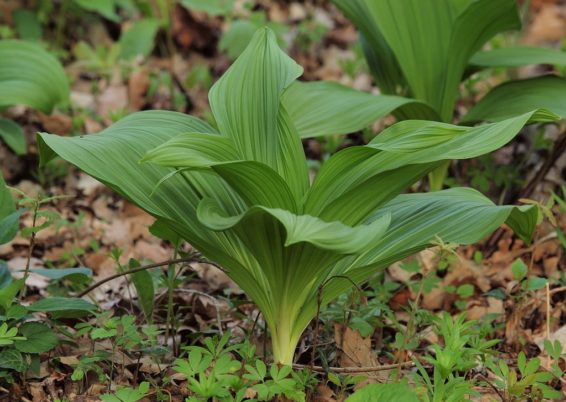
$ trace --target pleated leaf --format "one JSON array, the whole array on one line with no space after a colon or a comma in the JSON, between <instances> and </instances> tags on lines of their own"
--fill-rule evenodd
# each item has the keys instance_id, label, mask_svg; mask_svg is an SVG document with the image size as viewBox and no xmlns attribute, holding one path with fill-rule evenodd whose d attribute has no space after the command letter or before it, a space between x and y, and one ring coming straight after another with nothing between
<instances>
[{"instance_id":1,"label":"pleated leaf","mask_svg":"<svg viewBox=\"0 0 566 402\"><path fill-rule=\"evenodd\" d=\"M223 216L220 209L216 203L209 199L205 199L199 205L198 214L199 218L209 229L219 231L226 230L238 225L245 225L247 218L254 215L265 214L276 220L284 227L286 234L284 243L286 247L303 242L310 243L318 248L341 254L350 254L362 252L374 244L385 232L390 221L390 217L386 214L382 217L368 225L360 225L356 227L347 226L339 222L326 222L309 215L296 215L286 210L259 206L254 206L243 213L235 216ZM256 243L254 247L262 247L262 243Z\"/></svg>"},{"instance_id":2,"label":"pleated leaf","mask_svg":"<svg viewBox=\"0 0 566 402\"><path fill-rule=\"evenodd\" d=\"M455 188L447 190L425 193L400 195L381 208L370 220L391 214L391 223L385 235L373 249L360 257L338 265L333 274L345 273L356 282L362 281L375 271L427 247L434 241L441 239L446 242L455 242L461 244L470 244L481 240L502 224L507 223L525 242L530 240L536 226L538 214L537 206L497 206L490 200L475 190L467 188ZM332 298L344 291L344 284L332 281L328 286L325 296Z\"/></svg>"},{"instance_id":3,"label":"pleated leaf","mask_svg":"<svg viewBox=\"0 0 566 402\"><path fill-rule=\"evenodd\" d=\"M401 107L408 105L415 109L419 108L423 117L434 121L439 118L435 111L423 103L410 99L397 96L383 95L378 96L363 92L333 82L321 81L307 83L297 82L290 86L283 96L282 100L301 138L307 138L333 134L346 134L358 131L370 125L379 119Z\"/></svg>"},{"instance_id":4,"label":"pleated leaf","mask_svg":"<svg viewBox=\"0 0 566 402\"><path fill-rule=\"evenodd\" d=\"M489 121L497 121L521 114L538 107L546 109L566 119L566 79L555 76L544 76L529 79L506 82L494 88L489 92L475 105L471 109L463 119L462 124L471 123L484 120Z\"/></svg>"},{"instance_id":5,"label":"pleated leaf","mask_svg":"<svg viewBox=\"0 0 566 402\"><path fill-rule=\"evenodd\" d=\"M0 108L20 104L26 105L49 114L55 105L68 103L69 93L69 84L63 68L57 59L37 44L18 40L0 40Z\"/></svg>"},{"instance_id":6,"label":"pleated leaf","mask_svg":"<svg viewBox=\"0 0 566 402\"><path fill-rule=\"evenodd\" d=\"M237 254L231 241L220 234L211 233L203 228L196 217L196 209L203 194L218 199L228 211L237 212L243 203L214 173L193 172L174 175L156 187L163 177L171 173L175 169L151 164L139 164L148 151L185 132L215 133L213 129L205 123L193 117L174 112L158 111L148 111L131 114L98 134L67 138L45 133L40 134L39 145L42 163L46 162L57 154L110 187L154 216L176 224L174 229L204 252L214 254L217 261L225 260L232 262Z\"/></svg>"},{"instance_id":7,"label":"pleated leaf","mask_svg":"<svg viewBox=\"0 0 566 402\"><path fill-rule=\"evenodd\" d=\"M278 47L274 32L266 28L258 30L243 53L212 88L209 94L210 104L221 133L232 139L238 152L244 159L257 161L266 164L280 174L289 185L294 195L299 199L304 193L308 185L306 162L301 142L280 101L283 91L302 74L302 69Z\"/></svg>"},{"instance_id":8,"label":"pleated leaf","mask_svg":"<svg viewBox=\"0 0 566 402\"><path fill-rule=\"evenodd\" d=\"M411 97L430 105L439 115L442 121L451 121L459 84L462 79L470 58L494 35L502 31L521 28L515 0L494 1L490 0L467 1L439 0L408 0L404 1L390 0L333 0L358 27L363 35L362 42L369 65L378 80L378 84L385 93ZM423 118L409 113L403 118ZM389 78L391 83L387 85L386 78Z\"/></svg>"},{"instance_id":9,"label":"pleated leaf","mask_svg":"<svg viewBox=\"0 0 566 402\"><path fill-rule=\"evenodd\" d=\"M367 0L331 0L356 26L360 32L362 47L367 61L381 91L388 94L407 94L407 84L397 60L394 54L375 21L372 17L367 5Z\"/></svg>"},{"instance_id":10,"label":"pleated leaf","mask_svg":"<svg viewBox=\"0 0 566 402\"><path fill-rule=\"evenodd\" d=\"M260 205L275 208L284 208L294 212L298 210L297 202L286 182L275 171L265 164L255 161L241 160L230 138L207 134L195 133L181 135L148 152L142 161L167 166L181 168L210 168L226 181L231 188L237 193L250 205Z\"/></svg>"},{"instance_id":11,"label":"pleated leaf","mask_svg":"<svg viewBox=\"0 0 566 402\"><path fill-rule=\"evenodd\" d=\"M493 151L504 145L516 136L525 124L537 121L547 122L558 120L558 116L544 110L537 110L499 122L475 127L466 127L431 121L402 121L385 130L366 146L348 148L336 154L324 164L308 194L305 204L305 212L333 220L340 220L349 224L355 224L359 222L372 211L398 194L446 160L473 158ZM349 208L350 203L356 207Z\"/></svg>"}]
</instances>

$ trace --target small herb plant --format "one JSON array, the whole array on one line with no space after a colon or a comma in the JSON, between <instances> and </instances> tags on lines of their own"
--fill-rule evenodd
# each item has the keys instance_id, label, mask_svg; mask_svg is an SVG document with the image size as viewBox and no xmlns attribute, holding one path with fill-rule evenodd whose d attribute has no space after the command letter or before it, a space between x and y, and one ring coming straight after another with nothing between
<instances>
[{"instance_id":1,"label":"small herb plant","mask_svg":"<svg viewBox=\"0 0 566 402\"><path fill-rule=\"evenodd\" d=\"M302 72L301 68L279 48L274 34L266 27L257 32L244 52L210 91L209 99L218 130L193 117L173 112L151 111L129 115L98 135L67 138L42 133L39 144L43 164L58 155L69 161L139 205L213 261L224 267L230 276L258 306L271 332L274 361L289 366L302 333L322 306L392 263L429 246L439 237L445 242L468 243L477 241L505 222L525 241L529 241L538 217L536 206L497 206L475 190L458 188L427 194L399 194L426 174L449 160L475 157L494 150L511 140L526 123L537 121L554 121L558 116L543 110L533 111L495 123L477 127L463 127L429 121L403 121L389 128L365 146L350 147L332 156L322 167L313 184L309 181L307 165L300 138L303 130L321 131L326 119L310 120L287 111L290 100L286 95ZM317 101L345 105L353 120L367 119L364 112L374 116L375 110L352 110L347 103L352 93L338 90ZM350 120L348 115L341 114L345 125Z\"/></svg>"}]
</instances>

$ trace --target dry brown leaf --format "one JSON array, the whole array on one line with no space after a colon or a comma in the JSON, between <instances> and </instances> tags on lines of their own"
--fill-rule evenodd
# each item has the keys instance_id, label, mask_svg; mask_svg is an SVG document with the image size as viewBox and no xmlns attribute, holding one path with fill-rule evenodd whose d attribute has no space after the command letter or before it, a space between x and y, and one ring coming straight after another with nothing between
<instances>
[{"instance_id":1,"label":"dry brown leaf","mask_svg":"<svg viewBox=\"0 0 566 402\"><path fill-rule=\"evenodd\" d=\"M45 131L61 135L67 135L71 132L72 128L72 118L68 115L57 111L50 115L39 113L39 117Z\"/></svg>"},{"instance_id":2,"label":"dry brown leaf","mask_svg":"<svg viewBox=\"0 0 566 402\"><path fill-rule=\"evenodd\" d=\"M133 71L130 75L128 82L128 91L129 103L130 109L136 111L141 109L144 105L146 103L145 96L150 85L149 72L147 68L140 68Z\"/></svg>"},{"instance_id":3,"label":"dry brown leaf","mask_svg":"<svg viewBox=\"0 0 566 402\"><path fill-rule=\"evenodd\" d=\"M525 43L530 44L540 44L546 42L560 41L566 34L566 13L563 6L555 4L544 4L534 18L526 32L525 39Z\"/></svg>"}]
</instances>

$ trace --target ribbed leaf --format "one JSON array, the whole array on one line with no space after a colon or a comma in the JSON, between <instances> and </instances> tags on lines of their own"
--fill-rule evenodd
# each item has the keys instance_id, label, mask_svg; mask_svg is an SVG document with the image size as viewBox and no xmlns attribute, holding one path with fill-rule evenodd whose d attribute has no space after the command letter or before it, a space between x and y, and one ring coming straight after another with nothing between
<instances>
[{"instance_id":1,"label":"ribbed leaf","mask_svg":"<svg viewBox=\"0 0 566 402\"><path fill-rule=\"evenodd\" d=\"M297 203L286 182L271 167L259 162L241 160L230 138L207 134L195 133L181 135L148 152L142 161L156 163L160 165L181 168L211 168L221 177L250 205L260 205L275 208L284 208L296 212L298 208Z\"/></svg>"},{"instance_id":2,"label":"ribbed leaf","mask_svg":"<svg viewBox=\"0 0 566 402\"><path fill-rule=\"evenodd\" d=\"M304 193L308 185L306 162L300 140L284 109L280 104L280 98L284 90L297 78L302 74L302 69L278 47L274 33L265 27L257 32L244 52L212 88L209 94L210 104L221 133L232 139L239 154L245 159L264 163L280 174L288 184L295 196L299 199Z\"/></svg>"},{"instance_id":3,"label":"ribbed leaf","mask_svg":"<svg viewBox=\"0 0 566 402\"><path fill-rule=\"evenodd\" d=\"M566 119L566 79L555 76L544 76L529 79L506 82L496 87L486 94L468 113L463 119L462 124L471 123L484 120L491 121L497 121L526 112L535 108L544 108Z\"/></svg>"},{"instance_id":4,"label":"ribbed leaf","mask_svg":"<svg viewBox=\"0 0 566 402\"><path fill-rule=\"evenodd\" d=\"M55 105L68 103L69 94L69 84L63 68L57 59L38 45L33 43L16 40L1 40L0 45L0 107L23 104L49 114Z\"/></svg>"},{"instance_id":5,"label":"ribbed leaf","mask_svg":"<svg viewBox=\"0 0 566 402\"><path fill-rule=\"evenodd\" d=\"M566 65L566 53L554 49L538 47L534 47L516 46L517 47L500 48L487 51L482 51L475 54L470 60L470 64L480 67L515 67L532 64L541 64Z\"/></svg>"},{"instance_id":6,"label":"ribbed leaf","mask_svg":"<svg viewBox=\"0 0 566 402\"><path fill-rule=\"evenodd\" d=\"M406 94L407 90L407 83L395 56L393 52L380 31L367 6L367 0L331 0L356 26L360 30L361 36L361 41L367 61L381 91L388 94Z\"/></svg>"},{"instance_id":7,"label":"ribbed leaf","mask_svg":"<svg viewBox=\"0 0 566 402\"><path fill-rule=\"evenodd\" d=\"M465 188L454 188L448 190L426 193L401 195L392 200L377 212L372 219L381 217L385 214L391 214L392 220L386 234L374 248L360 257L337 266L335 272L345 273L356 282L362 281L375 271L429 246L432 241L439 239L446 242L454 242L462 244L469 244L480 240L503 223L509 224L516 233L526 241L530 240L536 226L538 214L537 208L533 206L497 206L476 190ZM334 281L328 285L325 295L331 299L342 292L344 285L339 281Z\"/></svg>"},{"instance_id":8,"label":"ribbed leaf","mask_svg":"<svg viewBox=\"0 0 566 402\"><path fill-rule=\"evenodd\" d=\"M221 211L213 200L205 199L200 203L198 210L198 217L209 229L220 231L230 229L238 225L244 225L249 218L258 214L267 214L280 223L285 228L286 234L284 243L286 247L303 242L310 243L318 248L341 254L349 254L358 253L373 245L385 232L389 223L389 216L385 215L371 224L354 227L350 227L338 222L326 222L309 215L295 215L286 210L256 206L237 216L223 216ZM261 247L262 243L255 243L254 247Z\"/></svg>"},{"instance_id":9,"label":"ribbed leaf","mask_svg":"<svg viewBox=\"0 0 566 402\"><path fill-rule=\"evenodd\" d=\"M225 263L223 256L232 261L238 254L231 241L220 234L211 233L203 229L196 218L196 209L202 195L216 198L229 211L233 213L240 211L239 207L244 203L212 172L187 172L173 176L156 187L162 178L171 173L175 169L149 164L138 164L147 152L182 133L191 132L214 133L213 129L205 123L193 117L174 112L158 111L136 112L124 118L99 134L67 138L44 133L40 134L39 145L43 164L57 154L109 186L153 215L175 223L175 230L205 253L214 254L217 261Z\"/></svg>"},{"instance_id":10,"label":"ribbed leaf","mask_svg":"<svg viewBox=\"0 0 566 402\"><path fill-rule=\"evenodd\" d=\"M348 148L338 153L324 164L309 193L305 205L305 213L312 214L331 220L340 220L349 224L356 224L379 206L404 190L445 160L473 158L496 150L514 138L525 124L536 121L553 121L559 117L542 109L499 122L475 127L467 127L429 121L402 121L385 130L366 146ZM350 203L355 208L347 208Z\"/></svg>"},{"instance_id":11,"label":"ribbed leaf","mask_svg":"<svg viewBox=\"0 0 566 402\"><path fill-rule=\"evenodd\" d=\"M432 120L439 118L435 111L423 103L410 99L397 96L382 95L378 96L363 92L332 82L321 81L307 83L297 82L290 86L283 96L282 101L285 106L301 137L306 138L332 134L346 134L361 130L388 114L405 105L410 104L414 108L421 108L424 116Z\"/></svg>"},{"instance_id":12,"label":"ribbed leaf","mask_svg":"<svg viewBox=\"0 0 566 402\"><path fill-rule=\"evenodd\" d=\"M149 161L154 164L162 166L175 167L189 167L193 168L204 167L209 167L214 163L242 160L239 154L236 150L233 141L229 138L209 133L183 133L171 139L159 146L147 152L141 162L145 162Z\"/></svg>"},{"instance_id":13,"label":"ribbed leaf","mask_svg":"<svg viewBox=\"0 0 566 402\"><path fill-rule=\"evenodd\" d=\"M386 93L412 97L429 105L437 111L442 121L450 121L457 95L458 87L470 58L494 35L505 30L521 28L515 0L494 1L490 0L466 1L440 0L408 0L404 1L390 0L333 0L358 27L363 35L363 43L366 56L381 89ZM402 113L404 118L424 118L414 114L407 108L408 113Z\"/></svg>"},{"instance_id":14,"label":"ribbed leaf","mask_svg":"<svg viewBox=\"0 0 566 402\"><path fill-rule=\"evenodd\" d=\"M521 23L515 0L501 0L497 1L487 0L470 1L454 21L448 50L444 61L445 67L442 73L444 77L443 95L443 99L440 114L448 122L452 116L458 94L458 88L471 57L490 39L495 35L501 32L521 29ZM532 108L541 107L540 105ZM455 2L448 0L454 4Z\"/></svg>"}]
</instances>

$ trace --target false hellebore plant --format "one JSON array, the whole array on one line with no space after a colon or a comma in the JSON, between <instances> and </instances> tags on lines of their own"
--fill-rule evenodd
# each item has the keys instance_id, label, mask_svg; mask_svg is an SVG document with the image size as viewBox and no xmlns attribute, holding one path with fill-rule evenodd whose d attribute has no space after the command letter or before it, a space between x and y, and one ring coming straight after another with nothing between
<instances>
[{"instance_id":1,"label":"false hellebore plant","mask_svg":"<svg viewBox=\"0 0 566 402\"><path fill-rule=\"evenodd\" d=\"M299 133L286 109L282 96L302 72L302 68L282 52L270 30L261 28L255 35L245 51L211 90L208 98L219 130L191 116L167 111L147 111L128 116L99 134L70 138L41 133L40 145L43 163L58 154L140 206L211 259L225 267L229 275L259 307L271 331L275 362L290 365L299 337L316 314L318 299L324 304L391 263L426 247L438 236L446 241L465 243L477 241L506 221L522 239L529 240L537 219L537 209L530 206L497 206L473 189L458 188L426 194L399 194L447 159L476 157L508 143L528 121L553 121L557 116L543 111L532 112L496 123L472 128L427 121L405 121L390 127L369 144L345 149L328 159L311 185ZM348 102L348 98L339 90L329 94L328 102Z\"/></svg>"}]
</instances>

